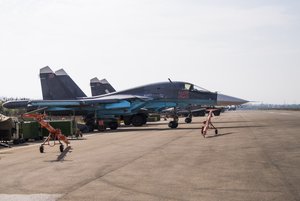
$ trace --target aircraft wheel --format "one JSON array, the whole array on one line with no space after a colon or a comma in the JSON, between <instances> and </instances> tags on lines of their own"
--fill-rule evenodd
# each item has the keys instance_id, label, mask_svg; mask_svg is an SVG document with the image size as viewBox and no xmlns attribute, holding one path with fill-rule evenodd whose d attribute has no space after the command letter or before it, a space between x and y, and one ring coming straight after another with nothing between
<instances>
[{"instance_id":1,"label":"aircraft wheel","mask_svg":"<svg viewBox=\"0 0 300 201\"><path fill-rule=\"evenodd\" d=\"M191 123L192 122L192 118L188 117L185 119L186 124L187 123Z\"/></svg>"},{"instance_id":2,"label":"aircraft wheel","mask_svg":"<svg viewBox=\"0 0 300 201\"><path fill-rule=\"evenodd\" d=\"M64 151L64 145L62 143L59 148L61 153L62 152Z\"/></svg>"},{"instance_id":3,"label":"aircraft wheel","mask_svg":"<svg viewBox=\"0 0 300 201\"><path fill-rule=\"evenodd\" d=\"M137 114L139 115L134 115L132 118L132 125L136 127L142 126L146 121L144 115L141 115Z\"/></svg>"},{"instance_id":4,"label":"aircraft wheel","mask_svg":"<svg viewBox=\"0 0 300 201\"><path fill-rule=\"evenodd\" d=\"M216 116L220 116L221 110L217 110L212 113Z\"/></svg>"},{"instance_id":5,"label":"aircraft wheel","mask_svg":"<svg viewBox=\"0 0 300 201\"><path fill-rule=\"evenodd\" d=\"M13 144L17 145L15 144L20 144L20 139L14 139L13 142Z\"/></svg>"},{"instance_id":6,"label":"aircraft wheel","mask_svg":"<svg viewBox=\"0 0 300 201\"><path fill-rule=\"evenodd\" d=\"M110 121L109 126L111 130L116 130L118 127L118 123L116 122L111 122Z\"/></svg>"},{"instance_id":7,"label":"aircraft wheel","mask_svg":"<svg viewBox=\"0 0 300 201\"><path fill-rule=\"evenodd\" d=\"M106 130L106 126L104 125L98 125L97 130L98 128L98 131L102 132Z\"/></svg>"},{"instance_id":8,"label":"aircraft wheel","mask_svg":"<svg viewBox=\"0 0 300 201\"><path fill-rule=\"evenodd\" d=\"M170 128L174 129L178 127L178 122L174 121L170 121L168 125Z\"/></svg>"},{"instance_id":9,"label":"aircraft wheel","mask_svg":"<svg viewBox=\"0 0 300 201\"><path fill-rule=\"evenodd\" d=\"M205 116L206 113L204 109L203 112L202 110L199 114L199 116Z\"/></svg>"},{"instance_id":10,"label":"aircraft wheel","mask_svg":"<svg viewBox=\"0 0 300 201\"><path fill-rule=\"evenodd\" d=\"M93 126L95 125L89 124L91 125L86 125L88 126L88 130L89 132L93 132L95 127Z\"/></svg>"},{"instance_id":11,"label":"aircraft wheel","mask_svg":"<svg viewBox=\"0 0 300 201\"><path fill-rule=\"evenodd\" d=\"M124 120L124 124L127 126L131 125L131 121L129 120Z\"/></svg>"},{"instance_id":12,"label":"aircraft wheel","mask_svg":"<svg viewBox=\"0 0 300 201\"><path fill-rule=\"evenodd\" d=\"M147 118L145 116L143 119L143 125L147 124Z\"/></svg>"},{"instance_id":13,"label":"aircraft wheel","mask_svg":"<svg viewBox=\"0 0 300 201\"><path fill-rule=\"evenodd\" d=\"M44 153L44 146L42 145L40 145L39 149L40 153Z\"/></svg>"}]
</instances>

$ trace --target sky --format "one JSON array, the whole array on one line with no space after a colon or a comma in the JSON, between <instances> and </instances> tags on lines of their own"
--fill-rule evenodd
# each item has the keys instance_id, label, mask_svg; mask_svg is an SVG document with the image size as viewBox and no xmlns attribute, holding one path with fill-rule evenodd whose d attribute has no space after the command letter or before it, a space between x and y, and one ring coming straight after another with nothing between
<instances>
[{"instance_id":1,"label":"sky","mask_svg":"<svg viewBox=\"0 0 300 201\"><path fill-rule=\"evenodd\" d=\"M48 65L53 71L63 68L87 95L91 94L89 84L90 79L97 77L101 79L106 78L117 91L155 82L167 81L169 77L173 81L187 81L209 90L261 103L282 104L300 104L300 1L296 0L194 0L56 0L0 0L0 83L0 97L25 97L35 99L42 99L39 75L39 69Z\"/></svg>"}]
</instances>

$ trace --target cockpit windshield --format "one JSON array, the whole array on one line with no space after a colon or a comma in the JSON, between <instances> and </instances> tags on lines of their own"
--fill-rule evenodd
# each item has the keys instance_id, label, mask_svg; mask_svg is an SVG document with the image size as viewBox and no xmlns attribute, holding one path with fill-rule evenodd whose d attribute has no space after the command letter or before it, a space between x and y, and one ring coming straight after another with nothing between
<instances>
[{"instance_id":1,"label":"cockpit windshield","mask_svg":"<svg viewBox=\"0 0 300 201\"><path fill-rule=\"evenodd\" d=\"M190 83L185 83L184 88L184 90L191 90L191 89L193 85L189 84Z\"/></svg>"},{"instance_id":2,"label":"cockpit windshield","mask_svg":"<svg viewBox=\"0 0 300 201\"><path fill-rule=\"evenodd\" d=\"M196 85L193 85L193 89L191 90L198 91L203 91L207 92L209 91L205 89Z\"/></svg>"},{"instance_id":3,"label":"cockpit windshield","mask_svg":"<svg viewBox=\"0 0 300 201\"><path fill-rule=\"evenodd\" d=\"M189 83L185 83L184 86L184 90L195 91L203 91L207 92L209 91L205 89L196 85L191 84Z\"/></svg>"}]
</instances>

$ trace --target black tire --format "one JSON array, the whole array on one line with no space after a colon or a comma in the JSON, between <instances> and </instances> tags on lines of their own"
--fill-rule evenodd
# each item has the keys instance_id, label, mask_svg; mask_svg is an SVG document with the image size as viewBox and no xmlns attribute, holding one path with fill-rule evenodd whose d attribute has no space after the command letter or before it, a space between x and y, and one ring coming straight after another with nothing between
<instances>
[{"instance_id":1,"label":"black tire","mask_svg":"<svg viewBox=\"0 0 300 201\"><path fill-rule=\"evenodd\" d=\"M127 126L131 125L131 121L129 120L124 120L124 124Z\"/></svg>"},{"instance_id":2,"label":"black tire","mask_svg":"<svg viewBox=\"0 0 300 201\"><path fill-rule=\"evenodd\" d=\"M106 126L104 125L98 125L97 129L98 129L99 132L102 132L106 130Z\"/></svg>"},{"instance_id":3,"label":"black tire","mask_svg":"<svg viewBox=\"0 0 300 201\"><path fill-rule=\"evenodd\" d=\"M64 151L64 145L62 143L59 148L61 153L62 152Z\"/></svg>"},{"instance_id":4,"label":"black tire","mask_svg":"<svg viewBox=\"0 0 300 201\"><path fill-rule=\"evenodd\" d=\"M170 121L168 125L170 128L174 129L178 127L178 122L174 121Z\"/></svg>"},{"instance_id":5,"label":"black tire","mask_svg":"<svg viewBox=\"0 0 300 201\"><path fill-rule=\"evenodd\" d=\"M190 123L192 122L192 118L188 117L185 119L185 122L189 124Z\"/></svg>"},{"instance_id":6,"label":"black tire","mask_svg":"<svg viewBox=\"0 0 300 201\"><path fill-rule=\"evenodd\" d=\"M42 145L40 145L39 149L40 153L44 153L44 146Z\"/></svg>"},{"instance_id":7,"label":"black tire","mask_svg":"<svg viewBox=\"0 0 300 201\"><path fill-rule=\"evenodd\" d=\"M144 124L146 121L145 119L147 118L143 115L139 114L135 115L132 117L132 125L136 127L138 127L144 125Z\"/></svg>"},{"instance_id":8,"label":"black tire","mask_svg":"<svg viewBox=\"0 0 300 201\"><path fill-rule=\"evenodd\" d=\"M88 130L89 132L93 132L95 128L94 129L94 125L90 124L91 125L86 125L88 126Z\"/></svg>"},{"instance_id":9,"label":"black tire","mask_svg":"<svg viewBox=\"0 0 300 201\"><path fill-rule=\"evenodd\" d=\"M215 129L215 135L218 135L218 131L219 130Z\"/></svg>"},{"instance_id":10,"label":"black tire","mask_svg":"<svg viewBox=\"0 0 300 201\"><path fill-rule=\"evenodd\" d=\"M109 124L109 128L112 130L116 130L117 129L119 125L118 126L118 122L110 122Z\"/></svg>"},{"instance_id":11,"label":"black tire","mask_svg":"<svg viewBox=\"0 0 300 201\"><path fill-rule=\"evenodd\" d=\"M146 119L148 118L144 118L143 125L146 125L148 120Z\"/></svg>"},{"instance_id":12,"label":"black tire","mask_svg":"<svg viewBox=\"0 0 300 201\"><path fill-rule=\"evenodd\" d=\"M213 114L216 116L220 116L221 110L215 110L217 111L213 111Z\"/></svg>"}]
</instances>

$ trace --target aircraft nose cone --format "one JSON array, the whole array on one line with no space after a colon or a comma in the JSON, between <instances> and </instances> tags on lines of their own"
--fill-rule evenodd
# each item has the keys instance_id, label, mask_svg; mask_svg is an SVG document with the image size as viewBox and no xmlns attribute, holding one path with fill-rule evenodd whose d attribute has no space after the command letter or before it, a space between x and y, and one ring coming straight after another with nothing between
<instances>
[{"instance_id":1,"label":"aircraft nose cone","mask_svg":"<svg viewBox=\"0 0 300 201\"><path fill-rule=\"evenodd\" d=\"M3 103L2 106L3 107L9 109L11 108L11 104L9 100L8 102Z\"/></svg>"},{"instance_id":2,"label":"aircraft nose cone","mask_svg":"<svg viewBox=\"0 0 300 201\"><path fill-rule=\"evenodd\" d=\"M249 101L242 99L226 95L222 94L218 94L217 97L217 105L220 106L237 105L239 105L249 102Z\"/></svg>"},{"instance_id":3,"label":"aircraft nose cone","mask_svg":"<svg viewBox=\"0 0 300 201\"><path fill-rule=\"evenodd\" d=\"M22 108L26 108L29 101L27 100L22 100L18 101L8 101L2 104L3 107L9 109L15 109Z\"/></svg>"}]
</instances>

